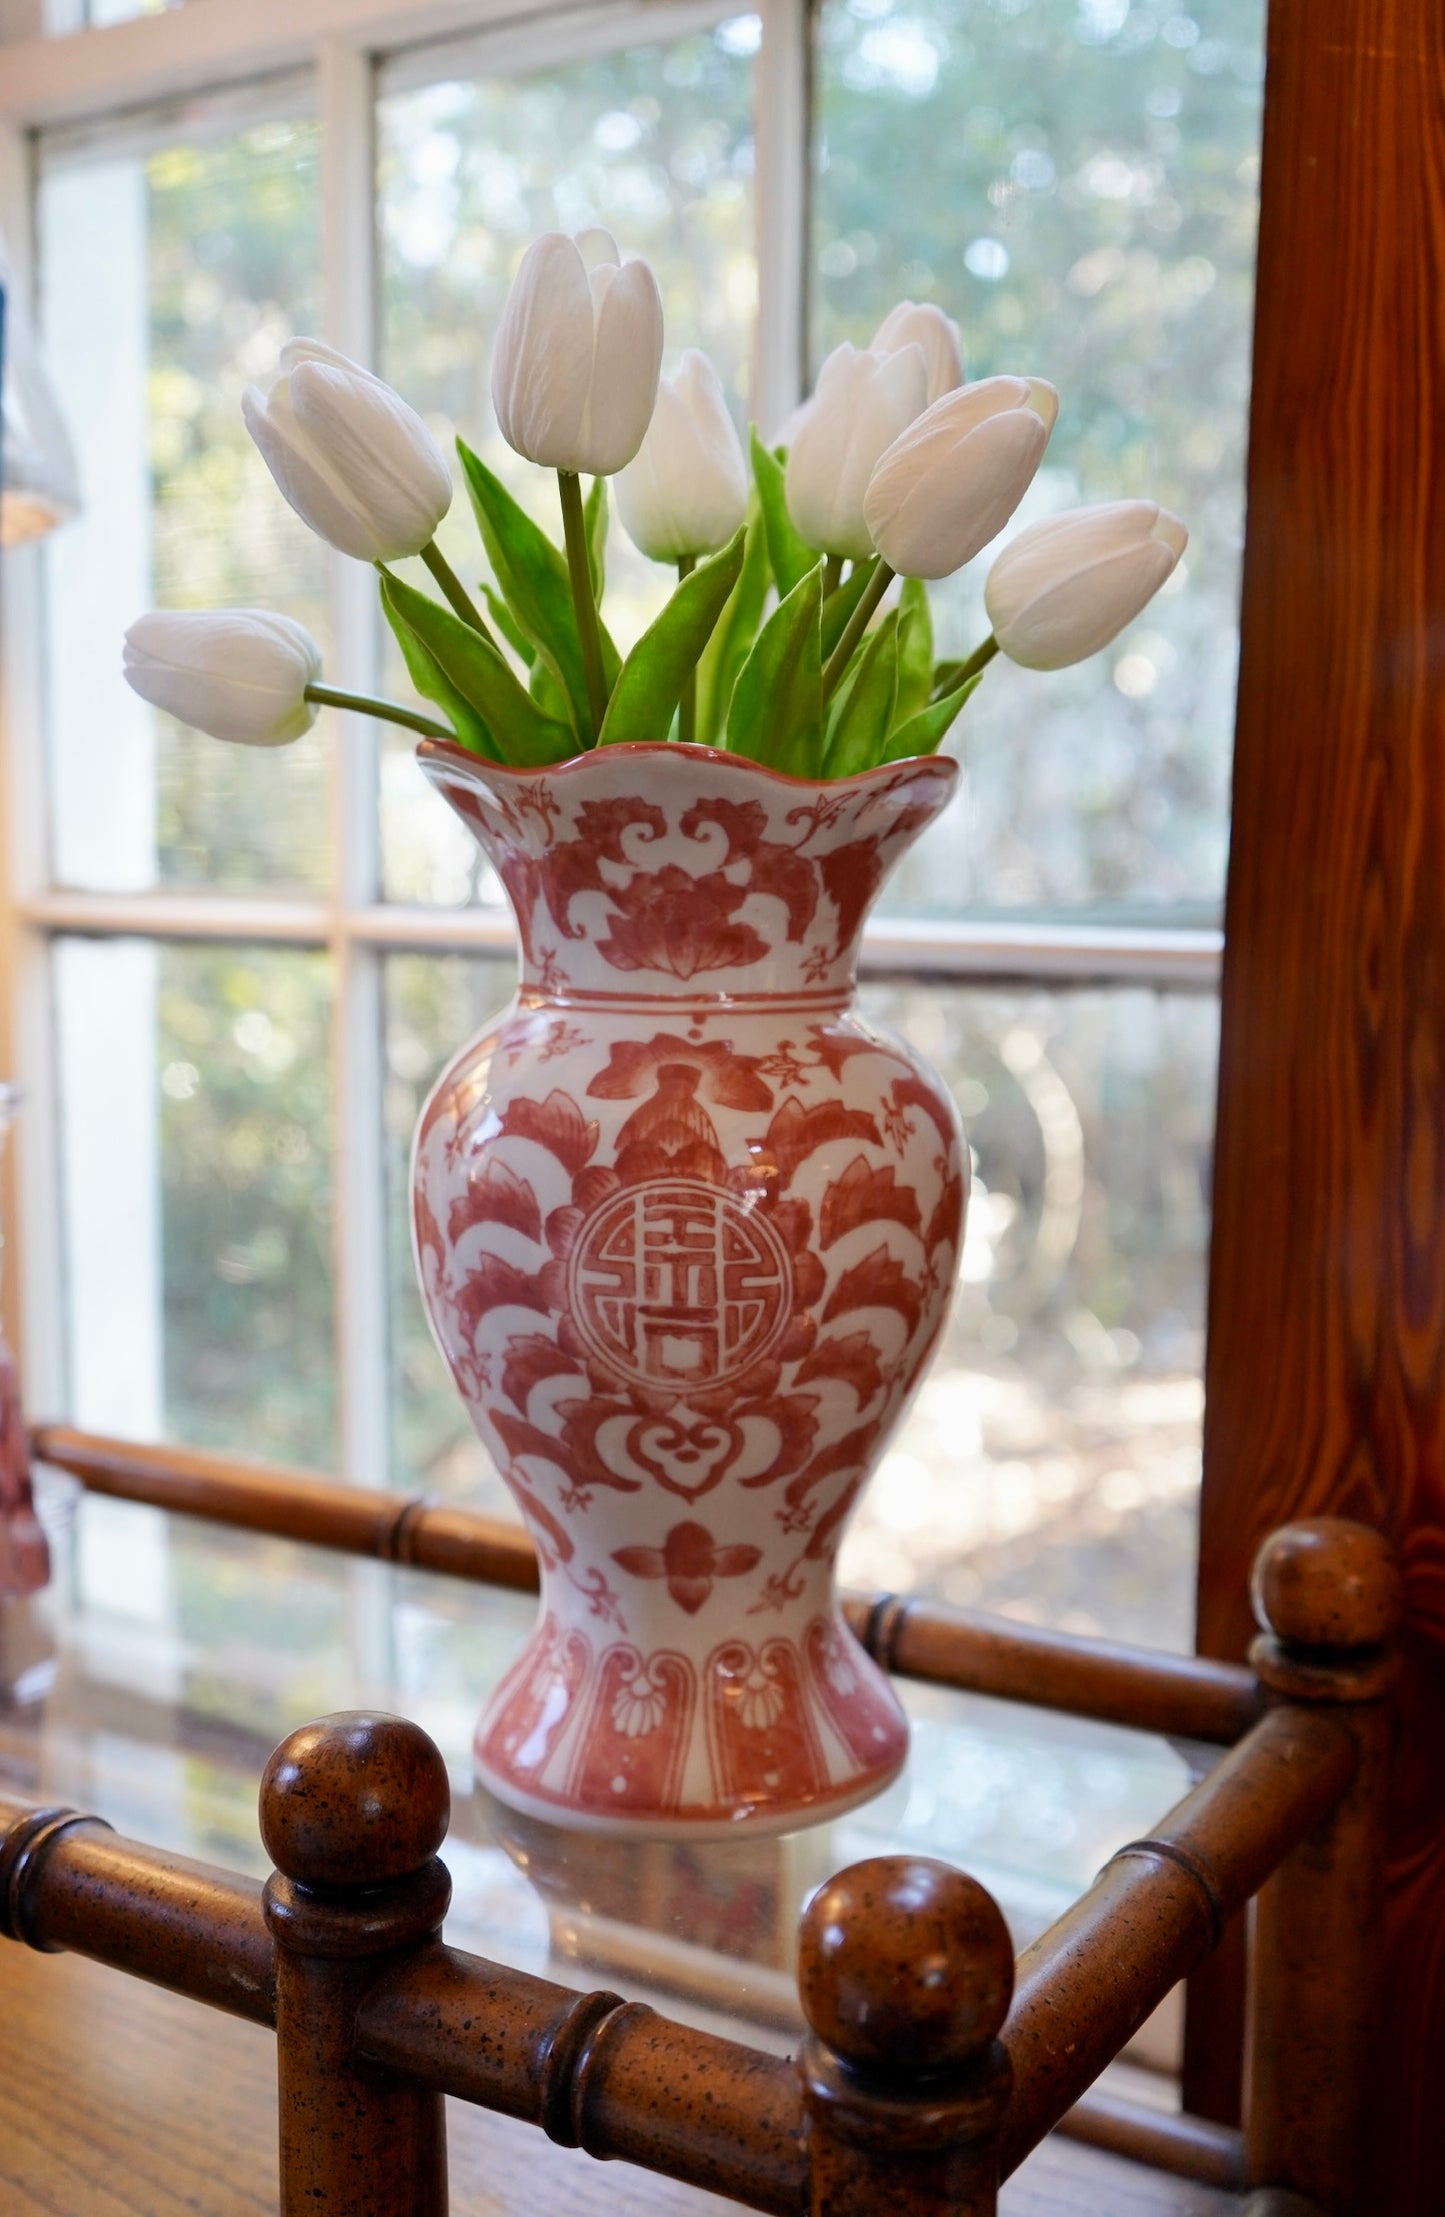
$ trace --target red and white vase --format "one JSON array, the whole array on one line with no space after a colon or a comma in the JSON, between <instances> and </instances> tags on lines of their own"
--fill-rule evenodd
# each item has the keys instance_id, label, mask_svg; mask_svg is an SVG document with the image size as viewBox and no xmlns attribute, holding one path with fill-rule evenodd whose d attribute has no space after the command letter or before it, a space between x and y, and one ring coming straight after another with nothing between
<instances>
[{"instance_id":1,"label":"red and white vase","mask_svg":"<svg viewBox=\"0 0 1445 2217\"><path fill-rule=\"evenodd\" d=\"M814 785L702 746L618 744L541 772L499 768L444 742L422 742L420 764L493 861L517 915L523 966L517 998L445 1071L422 1113L413 1158L415 1259L433 1330L478 1430L514 1495L541 1558L542 1600L535 1634L482 1713L475 1750L481 1780L506 1803L568 1825L658 1837L785 1829L839 1812L880 1790L905 1759L907 1726L888 1684L840 1618L833 1569L847 1517L941 1334L956 1274L967 1194L967 1156L951 1094L907 1045L861 1021L852 1006L858 934L890 866L950 798L956 766L932 756Z\"/></svg>"}]
</instances>

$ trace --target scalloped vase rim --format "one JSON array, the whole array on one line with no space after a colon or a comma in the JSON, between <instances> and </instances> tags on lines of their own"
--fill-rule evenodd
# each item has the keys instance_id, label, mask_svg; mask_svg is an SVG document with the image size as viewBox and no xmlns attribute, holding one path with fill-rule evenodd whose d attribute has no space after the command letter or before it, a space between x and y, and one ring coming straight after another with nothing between
<instances>
[{"instance_id":1,"label":"scalloped vase rim","mask_svg":"<svg viewBox=\"0 0 1445 2217\"><path fill-rule=\"evenodd\" d=\"M452 740L423 736L414 750L419 763L449 764L477 775L517 780L575 775L589 765L626 758L688 755L702 764L729 765L781 786L809 792L822 788L843 793L866 789L870 782L910 769L942 776L951 783L957 780L961 767L954 757L938 754L903 757L837 778L800 778L733 751L695 742L663 741L620 741L585 749L557 763L529 766L491 761Z\"/></svg>"}]
</instances>

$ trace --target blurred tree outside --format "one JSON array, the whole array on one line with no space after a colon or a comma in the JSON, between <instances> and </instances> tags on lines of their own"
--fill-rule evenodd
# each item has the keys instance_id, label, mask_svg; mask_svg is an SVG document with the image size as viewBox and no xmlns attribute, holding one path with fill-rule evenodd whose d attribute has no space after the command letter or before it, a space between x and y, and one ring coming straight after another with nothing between
<instances>
[{"instance_id":1,"label":"blurred tree outside","mask_svg":"<svg viewBox=\"0 0 1445 2217\"><path fill-rule=\"evenodd\" d=\"M817 173L810 309L814 361L844 337L862 345L898 297L939 300L961 323L970 375L1039 374L1058 386L1063 406L1043 467L1016 524L1083 502L1154 497L1185 519L1193 543L1168 588L1110 650L1073 670L1046 676L996 663L949 742L966 764L968 796L910 857L888 896L895 910L1091 910L1126 917L1162 903L1198 919L1218 916L1226 852L1263 73L1263 0L1201 0L1186 13L1172 0L828 0L820 19ZM984 637L986 554L933 595L944 650L964 653Z\"/></svg>"},{"instance_id":2,"label":"blurred tree outside","mask_svg":"<svg viewBox=\"0 0 1445 2217\"><path fill-rule=\"evenodd\" d=\"M283 501L243 425L239 400L247 383L270 384L285 340L320 328L319 131L313 118L302 114L225 135L161 146L144 160L149 226L150 355L147 386L153 501L153 606L181 608L252 605L277 608L306 624L326 650L326 551ZM325 725L282 753L223 747L158 713L158 871L163 884L323 888L330 876Z\"/></svg>"}]
</instances>

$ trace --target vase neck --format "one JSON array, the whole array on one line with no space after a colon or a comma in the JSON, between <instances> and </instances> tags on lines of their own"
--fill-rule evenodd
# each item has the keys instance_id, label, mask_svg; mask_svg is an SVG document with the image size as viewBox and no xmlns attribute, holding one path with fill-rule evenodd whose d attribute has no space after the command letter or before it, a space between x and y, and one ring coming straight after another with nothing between
<instances>
[{"instance_id":1,"label":"vase neck","mask_svg":"<svg viewBox=\"0 0 1445 2217\"><path fill-rule=\"evenodd\" d=\"M612 1007L666 1002L720 1007L835 1008L851 996L863 921L895 860L945 804L954 783L954 765L936 757L901 763L860 778L813 786L765 772L746 759L691 746L616 747L541 773L505 772L430 742L419 751L424 768L488 853L510 897L521 938L523 999Z\"/></svg>"}]
</instances>

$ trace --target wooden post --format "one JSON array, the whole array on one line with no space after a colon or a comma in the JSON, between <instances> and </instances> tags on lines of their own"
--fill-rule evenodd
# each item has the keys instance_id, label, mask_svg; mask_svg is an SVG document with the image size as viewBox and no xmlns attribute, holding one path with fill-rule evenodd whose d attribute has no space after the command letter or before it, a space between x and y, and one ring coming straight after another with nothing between
<instances>
[{"instance_id":1,"label":"wooden post","mask_svg":"<svg viewBox=\"0 0 1445 2217\"><path fill-rule=\"evenodd\" d=\"M884 1857L853 1865L821 1888L807 1908L800 1935L799 1976L803 2012L812 2031L799 2055L810 2155L810 2217L995 2217L999 2181L999 2132L1010 2084L1009 2060L998 2039L1013 1990L1013 1949L1001 1914L990 1895L967 1875L931 1858Z\"/></svg>"},{"instance_id":2,"label":"wooden post","mask_svg":"<svg viewBox=\"0 0 1445 2217\"><path fill-rule=\"evenodd\" d=\"M1349 1731L1359 1755L1354 1780L1332 1812L1284 1862L1256 1900L1246 2066L1246 2155L1250 2183L1315 2200L1334 2217L1364 2217L1383 2206L1367 2190L1366 2139L1370 2075L1381 2026L1384 1961L1385 1798L1398 1659L1392 1642L1401 1620L1401 1581L1389 1545L1376 1531L1338 1519L1320 1518L1285 1527L1267 1541L1257 1557L1252 1592L1262 1632L1250 1653L1262 1683L1277 1705L1328 1709Z\"/></svg>"},{"instance_id":3,"label":"wooden post","mask_svg":"<svg viewBox=\"0 0 1445 2217\"><path fill-rule=\"evenodd\" d=\"M1252 1553L1274 1526L1318 1513L1357 1518L1389 1532L1406 1566L1410 1617L1394 1778L1385 1951L1389 2001L1374 2069L1372 2178L1380 2217L1439 2217L1445 2150L1439 2031L1445 2010L1445 1614L1445 1006L1445 560L1445 117L1442 0L1270 0L1237 734L1227 902L1207 1356L1199 1601L1200 1650L1238 1660L1250 1638L1245 1588ZM1216 2003L1197 2027L1196 2052L1228 2038L1228 2015Z\"/></svg>"},{"instance_id":4,"label":"wooden post","mask_svg":"<svg viewBox=\"0 0 1445 2217\"><path fill-rule=\"evenodd\" d=\"M352 1711L301 1727L276 1749L263 1776L259 1806L263 1842L279 1869L265 1887L265 1915L276 1944L276 2021L279 2068L281 2217L447 2217L447 2181L443 2098L356 2062L354 2048L358 2007L380 1976L438 1935L450 1897L450 1877L435 1856L448 1828L449 1787L441 1755L420 1728L393 1716Z\"/></svg>"}]
</instances>

